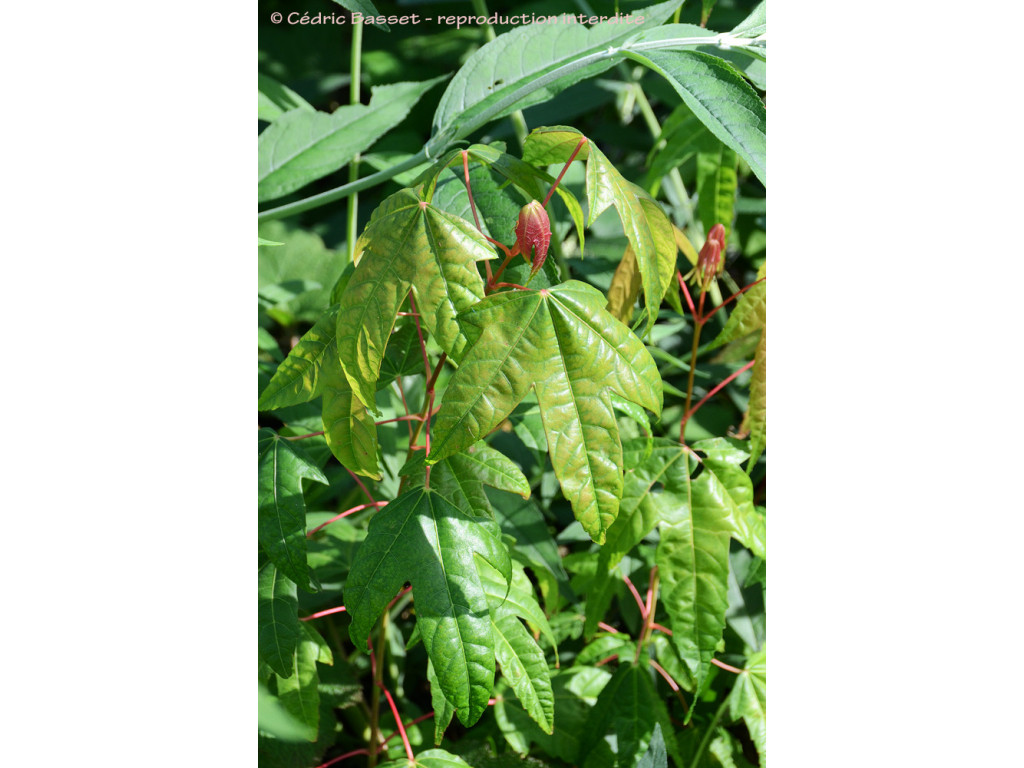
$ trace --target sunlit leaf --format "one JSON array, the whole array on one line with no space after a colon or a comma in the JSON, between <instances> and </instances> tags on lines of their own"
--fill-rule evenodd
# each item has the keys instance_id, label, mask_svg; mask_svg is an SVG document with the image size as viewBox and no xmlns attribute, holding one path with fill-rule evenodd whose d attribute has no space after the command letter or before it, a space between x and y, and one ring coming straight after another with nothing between
<instances>
[{"instance_id":1,"label":"sunlit leaf","mask_svg":"<svg viewBox=\"0 0 1024 768\"><path fill-rule=\"evenodd\" d=\"M261 73L258 77L259 102L258 113L259 119L268 122L272 122L286 112L295 109L301 109L313 112L314 108L300 96L292 90L270 77Z\"/></svg>"},{"instance_id":2,"label":"sunlit leaf","mask_svg":"<svg viewBox=\"0 0 1024 768\"><path fill-rule=\"evenodd\" d=\"M651 68L667 79L690 109L716 137L736 152L745 160L762 183L766 185L766 118L764 105L757 94L734 67L719 57L697 51L647 50L642 53L627 51L628 57Z\"/></svg>"},{"instance_id":3,"label":"sunlit leaf","mask_svg":"<svg viewBox=\"0 0 1024 768\"><path fill-rule=\"evenodd\" d=\"M511 578L511 562L495 525L472 519L435 492L419 488L406 493L373 515L344 588L345 604L352 619L349 634L357 648L364 649L371 629L389 602L407 582L412 584L419 630L445 696L455 707L459 720L468 726L476 722L486 707L493 685L495 665L488 604L473 557L475 552L492 564L505 578Z\"/></svg>"},{"instance_id":4,"label":"sunlit leaf","mask_svg":"<svg viewBox=\"0 0 1024 768\"><path fill-rule=\"evenodd\" d=\"M761 765L766 765L766 650L763 649L749 658L743 672L738 677L729 698L729 712L734 719L742 718L757 749Z\"/></svg>"},{"instance_id":5,"label":"sunlit leaf","mask_svg":"<svg viewBox=\"0 0 1024 768\"><path fill-rule=\"evenodd\" d=\"M555 472L577 518L595 541L601 543L617 514L622 485L621 446L609 392L615 392L659 415L661 410L661 379L650 353L630 331L605 311L603 295L586 284L570 281L551 289L493 294L459 316L471 344L447 388L437 419L429 462L437 462L482 437L503 421L533 386L536 392Z\"/></svg>"},{"instance_id":6,"label":"sunlit leaf","mask_svg":"<svg viewBox=\"0 0 1024 768\"><path fill-rule=\"evenodd\" d=\"M721 482L705 467L678 496L680 504L662 507L662 520L659 526L660 538L655 557L661 580L661 604L669 614L673 643L699 684L703 682L722 637L728 603L729 541L733 528L730 512L735 506Z\"/></svg>"},{"instance_id":7,"label":"sunlit leaf","mask_svg":"<svg viewBox=\"0 0 1024 768\"><path fill-rule=\"evenodd\" d=\"M302 635L301 626L298 617L298 605L296 584L278 571L272 562L267 562L259 569L259 600L258 615L259 623L258 648L260 657L276 674L287 677L293 673L293 659Z\"/></svg>"},{"instance_id":8,"label":"sunlit leaf","mask_svg":"<svg viewBox=\"0 0 1024 768\"><path fill-rule=\"evenodd\" d=\"M606 70L622 59L622 55L607 51L638 32L663 23L680 4L680 0L670 1L636 10L634 17L644 17L641 23L601 23L589 28L580 24L555 23L522 25L500 35L470 56L453 78L441 99L434 117L434 134L456 138L467 136L486 122L549 99L571 85Z\"/></svg>"},{"instance_id":9,"label":"sunlit leaf","mask_svg":"<svg viewBox=\"0 0 1024 768\"><path fill-rule=\"evenodd\" d=\"M493 248L471 223L440 210L420 199L414 191L405 189L386 199L374 212L359 241L362 256L342 295L337 328L337 341L343 369L355 393L364 404L374 408L376 384L384 355L398 311L412 288L421 321L451 358L460 360L466 341L456 319L457 314L483 298L484 286L474 261L495 258Z\"/></svg>"},{"instance_id":10,"label":"sunlit leaf","mask_svg":"<svg viewBox=\"0 0 1024 768\"><path fill-rule=\"evenodd\" d=\"M576 158L586 162L586 186L589 209L588 224L592 224L610 205L615 207L632 250L639 274L650 324L656 319L658 308L673 276L676 260L676 247L671 223L659 206L644 190L626 179L592 141L586 140L576 153ZM524 159L537 164L566 162L585 137L576 129L563 126L538 128L528 136L524 149Z\"/></svg>"}]
</instances>

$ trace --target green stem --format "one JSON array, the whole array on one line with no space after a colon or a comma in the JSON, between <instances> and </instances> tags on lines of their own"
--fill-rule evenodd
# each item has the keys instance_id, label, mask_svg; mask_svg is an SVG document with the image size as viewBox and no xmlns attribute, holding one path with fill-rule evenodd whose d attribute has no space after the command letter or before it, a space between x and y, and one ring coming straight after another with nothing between
<instances>
[{"instance_id":1,"label":"green stem","mask_svg":"<svg viewBox=\"0 0 1024 768\"><path fill-rule=\"evenodd\" d=\"M510 116L516 138L521 150L524 146L529 131L522 110L515 110ZM489 16L485 0L472 0L472 4L476 15L485 17ZM488 43L496 39L496 34L492 26L489 22L484 25L484 33Z\"/></svg>"},{"instance_id":2,"label":"green stem","mask_svg":"<svg viewBox=\"0 0 1024 768\"><path fill-rule=\"evenodd\" d=\"M729 701L729 697L725 696L722 702L716 711L712 721L705 733L691 763L691 768L698 768L701 759L711 739Z\"/></svg>"},{"instance_id":3,"label":"green stem","mask_svg":"<svg viewBox=\"0 0 1024 768\"><path fill-rule=\"evenodd\" d=\"M371 695L371 732L369 744L368 768L375 768L379 751L380 739L379 717L380 713L380 697L383 683L384 653L386 645L387 629L389 616L386 612L382 615L378 643L375 656L376 666L374 673L374 682Z\"/></svg>"},{"instance_id":4,"label":"green stem","mask_svg":"<svg viewBox=\"0 0 1024 768\"><path fill-rule=\"evenodd\" d=\"M360 103L361 75L361 55L363 24L353 24L353 34L350 67L351 76L350 91L350 105L356 105ZM358 225L358 191L349 196L348 205L347 246L349 262L353 262L355 257L355 248ZM349 166L349 184L357 182L359 175L360 155L356 153Z\"/></svg>"},{"instance_id":5,"label":"green stem","mask_svg":"<svg viewBox=\"0 0 1024 768\"><path fill-rule=\"evenodd\" d=\"M425 147L419 153L396 165L331 190L300 200L263 211L258 214L258 221L272 220L294 215L343 199L359 191L369 188L386 181L403 172L416 167L428 159Z\"/></svg>"}]
</instances>

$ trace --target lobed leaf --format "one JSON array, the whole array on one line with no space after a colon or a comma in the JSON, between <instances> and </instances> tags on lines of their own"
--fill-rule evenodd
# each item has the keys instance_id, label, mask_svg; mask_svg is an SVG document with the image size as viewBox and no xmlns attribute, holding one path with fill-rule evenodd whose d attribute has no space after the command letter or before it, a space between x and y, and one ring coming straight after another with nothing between
<instances>
[{"instance_id":1,"label":"lobed leaf","mask_svg":"<svg viewBox=\"0 0 1024 768\"><path fill-rule=\"evenodd\" d=\"M660 538L655 557L661 580L661 603L669 614L673 644L691 671L699 688L706 676L713 656L721 640L728 605L729 539L733 528L729 516L729 502L725 490L710 471L704 471L690 482L689 492L683 500L685 504L671 511L671 515L659 525Z\"/></svg>"},{"instance_id":2,"label":"lobed leaf","mask_svg":"<svg viewBox=\"0 0 1024 768\"><path fill-rule=\"evenodd\" d=\"M545 733L553 733L554 700L548 668L544 654L516 616L505 614L492 617L492 635L495 645L495 655L503 676L507 680L526 711Z\"/></svg>"},{"instance_id":3,"label":"lobed leaf","mask_svg":"<svg viewBox=\"0 0 1024 768\"><path fill-rule=\"evenodd\" d=\"M311 627L302 625L300 635L300 640L293 658L290 673L287 677L278 675L277 682L278 699L285 710L301 723L309 728L311 736L306 737L311 741L315 741L320 719L319 705L320 697L318 688L319 678L316 665L318 660L331 663L329 652L321 639Z\"/></svg>"},{"instance_id":4,"label":"lobed leaf","mask_svg":"<svg viewBox=\"0 0 1024 768\"><path fill-rule=\"evenodd\" d=\"M293 673L293 658L302 636L302 631L298 616L297 588L295 582L280 574L272 562L267 562L259 569L259 593L258 616L259 623L258 642L259 657L278 675L286 677Z\"/></svg>"},{"instance_id":5,"label":"lobed leaf","mask_svg":"<svg viewBox=\"0 0 1024 768\"><path fill-rule=\"evenodd\" d=\"M763 649L749 658L743 672L738 677L729 696L729 714L735 719L742 718L745 723L757 750L761 766L766 764L766 650Z\"/></svg>"},{"instance_id":6,"label":"lobed leaf","mask_svg":"<svg viewBox=\"0 0 1024 768\"><path fill-rule=\"evenodd\" d=\"M360 402L374 408L376 385L385 351L399 310L411 288L416 296L416 307L422 321L444 351L456 361L461 359L466 340L456 318L457 314L484 297L484 285L474 262L494 258L494 253L486 239L468 222L438 209L420 198L413 190L404 189L388 198L375 210L357 245L362 256L342 295L337 324L337 342L343 370Z\"/></svg>"},{"instance_id":7,"label":"lobed leaf","mask_svg":"<svg viewBox=\"0 0 1024 768\"><path fill-rule=\"evenodd\" d=\"M334 456L347 468L357 474L380 480L382 476L378 459L378 445L376 424L373 417L358 396L354 394L338 360L336 344L332 345L323 368L322 409L322 419L327 443Z\"/></svg>"},{"instance_id":8,"label":"lobed leaf","mask_svg":"<svg viewBox=\"0 0 1024 768\"><path fill-rule=\"evenodd\" d=\"M677 766L683 766L673 734L674 729L665 704L658 692L645 665L637 665L621 662L613 677L603 689L588 718L585 732L592 736L581 745L579 763L586 768L603 768L608 764L592 749L602 734L614 734L617 740L616 765L631 766L649 748L656 724L662 725L662 735L667 734L666 747Z\"/></svg>"},{"instance_id":9,"label":"lobed leaf","mask_svg":"<svg viewBox=\"0 0 1024 768\"><path fill-rule=\"evenodd\" d=\"M344 588L345 604L352 619L348 633L357 648L364 648L372 627L393 596L408 582L413 586L418 628L445 697L455 706L459 720L468 726L476 722L486 707L494 681L495 664L488 604L474 560L474 552L484 558L507 580L511 578L511 561L496 529L469 517L434 491L414 488L380 510L370 521L366 539L361 543Z\"/></svg>"},{"instance_id":10,"label":"lobed leaf","mask_svg":"<svg viewBox=\"0 0 1024 768\"><path fill-rule=\"evenodd\" d=\"M674 275L677 251L671 223L659 206L643 189L625 179L597 146L575 129L562 126L535 129L527 138L524 148L524 159L537 164L567 161L581 141L585 141L575 158L586 162L586 185L589 208L588 227L610 206L615 207L632 250L643 291L650 327L655 322L658 309Z\"/></svg>"},{"instance_id":11,"label":"lobed leaf","mask_svg":"<svg viewBox=\"0 0 1024 768\"><path fill-rule=\"evenodd\" d=\"M712 483L726 492L723 497L734 537L761 559L766 557L766 537L765 518L756 509L753 503L753 488L749 477L740 466L749 454L736 447L724 438L711 438L694 443L692 448L706 454L703 460L704 468L713 475Z\"/></svg>"},{"instance_id":12,"label":"lobed leaf","mask_svg":"<svg viewBox=\"0 0 1024 768\"><path fill-rule=\"evenodd\" d=\"M321 394L323 386L320 374L325 360L329 359L328 351L332 349L334 357L337 357L335 341L338 306L333 306L307 331L281 364L259 398L258 409L262 411L274 410L307 402Z\"/></svg>"},{"instance_id":13,"label":"lobed leaf","mask_svg":"<svg viewBox=\"0 0 1024 768\"><path fill-rule=\"evenodd\" d=\"M627 464L637 463L626 476L618 517L609 529L607 539L599 554L598 572L606 572L613 567L663 520L668 519L674 509L689 502L690 466L686 450L676 442L658 439L646 459L637 462L646 446L639 441L631 441L623 446Z\"/></svg>"},{"instance_id":14,"label":"lobed leaf","mask_svg":"<svg viewBox=\"0 0 1024 768\"><path fill-rule=\"evenodd\" d=\"M631 332L604 310L604 296L586 284L570 281L550 289L508 292L491 295L459 316L471 343L459 368L450 381L436 420L432 450L426 461L434 463L462 449L488 433L505 419L533 386L536 392L555 473L578 519L596 542L603 543L607 529L617 514L622 485L621 447L609 390L660 415L662 397L660 376L649 352Z\"/></svg>"},{"instance_id":15,"label":"lobed leaf","mask_svg":"<svg viewBox=\"0 0 1024 768\"><path fill-rule=\"evenodd\" d=\"M481 441L458 453L441 460L432 468L431 481L432 488L469 515L494 519L495 514L484 486L515 493L527 499L531 493L529 483L517 465L500 452ZM400 470L399 475L409 476L411 487L423 486L425 481L425 465L423 453L417 452Z\"/></svg>"}]
</instances>

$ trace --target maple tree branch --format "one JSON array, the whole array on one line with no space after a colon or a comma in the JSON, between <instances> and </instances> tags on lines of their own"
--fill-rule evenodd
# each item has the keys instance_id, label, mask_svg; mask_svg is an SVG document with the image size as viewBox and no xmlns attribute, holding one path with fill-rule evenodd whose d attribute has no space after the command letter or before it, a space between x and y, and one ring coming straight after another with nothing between
<instances>
[{"instance_id":1,"label":"maple tree branch","mask_svg":"<svg viewBox=\"0 0 1024 768\"><path fill-rule=\"evenodd\" d=\"M400 735L408 758L411 763L415 761L415 757L399 713L391 694L382 682L376 682L383 692L387 700L397 724Z\"/></svg>"},{"instance_id":2,"label":"maple tree branch","mask_svg":"<svg viewBox=\"0 0 1024 768\"><path fill-rule=\"evenodd\" d=\"M707 316L702 320L706 323L717 312L725 306L731 301L752 288L759 283L763 282L767 278L760 278L737 291L724 300L717 306L709 312Z\"/></svg>"},{"instance_id":3,"label":"maple tree branch","mask_svg":"<svg viewBox=\"0 0 1024 768\"><path fill-rule=\"evenodd\" d=\"M712 658L711 663L720 668L724 670L732 672L736 674L742 674L744 670L742 670L724 663L716 659Z\"/></svg>"},{"instance_id":4,"label":"maple tree branch","mask_svg":"<svg viewBox=\"0 0 1024 768\"><path fill-rule=\"evenodd\" d=\"M581 137L576 147L564 166L561 172L554 183L543 202L542 207L546 207L552 195L555 191L564 175L582 147L588 141L586 137Z\"/></svg>"},{"instance_id":5,"label":"maple tree branch","mask_svg":"<svg viewBox=\"0 0 1024 768\"><path fill-rule=\"evenodd\" d=\"M425 342L419 320L419 315L416 309L413 297L411 290L408 296L410 304L415 314L413 315L421 350L424 366L426 376L429 377L431 369L428 360Z\"/></svg>"},{"instance_id":6,"label":"maple tree branch","mask_svg":"<svg viewBox=\"0 0 1024 768\"><path fill-rule=\"evenodd\" d=\"M374 423L379 426L384 424L402 421L407 421L422 420L422 416L418 414L414 414L378 421Z\"/></svg>"},{"instance_id":7,"label":"maple tree branch","mask_svg":"<svg viewBox=\"0 0 1024 768\"><path fill-rule=\"evenodd\" d=\"M696 310L691 296L685 281L681 273L681 271L677 270L676 275L687 302L687 304L696 321Z\"/></svg>"},{"instance_id":8,"label":"maple tree branch","mask_svg":"<svg viewBox=\"0 0 1024 768\"><path fill-rule=\"evenodd\" d=\"M684 415L682 423L681 430L684 429L687 422L700 407L737 377L754 366L755 361L751 360L720 383L711 390L690 410Z\"/></svg>"},{"instance_id":9,"label":"maple tree branch","mask_svg":"<svg viewBox=\"0 0 1024 768\"><path fill-rule=\"evenodd\" d=\"M638 591L626 573L622 575L624 581L630 590L639 608L642 617L645 621L647 617L646 606Z\"/></svg>"},{"instance_id":10,"label":"maple tree branch","mask_svg":"<svg viewBox=\"0 0 1024 768\"><path fill-rule=\"evenodd\" d=\"M317 612L306 617L300 617L299 621L308 621L334 614L347 611L345 606L336 607Z\"/></svg>"},{"instance_id":11,"label":"maple tree branch","mask_svg":"<svg viewBox=\"0 0 1024 768\"><path fill-rule=\"evenodd\" d=\"M367 496L371 503L375 504L377 503L364 484L357 475L346 467L345 468L347 472L362 490L365 495Z\"/></svg>"},{"instance_id":12,"label":"maple tree branch","mask_svg":"<svg viewBox=\"0 0 1024 768\"><path fill-rule=\"evenodd\" d=\"M318 432L314 432L298 436L288 436L280 435L284 439L293 441L296 440L300 440L325 434L324 430Z\"/></svg>"},{"instance_id":13,"label":"maple tree branch","mask_svg":"<svg viewBox=\"0 0 1024 768\"><path fill-rule=\"evenodd\" d=\"M331 523L362 510L371 507L381 507L386 506L388 502L373 502L371 503L358 505L349 509L308 531L306 535L309 538L322 529Z\"/></svg>"}]
</instances>

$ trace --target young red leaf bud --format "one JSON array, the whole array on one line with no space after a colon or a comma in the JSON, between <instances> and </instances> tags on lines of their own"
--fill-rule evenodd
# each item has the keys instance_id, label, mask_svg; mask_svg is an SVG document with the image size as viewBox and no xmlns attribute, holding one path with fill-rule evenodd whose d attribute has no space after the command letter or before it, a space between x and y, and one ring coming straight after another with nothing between
<instances>
[{"instance_id":1,"label":"young red leaf bud","mask_svg":"<svg viewBox=\"0 0 1024 768\"><path fill-rule=\"evenodd\" d=\"M520 210L517 224L515 228L516 240L520 253L529 261L532 254L532 272L538 271L543 264L546 257L550 242L551 234L549 218L543 206L538 201L531 201Z\"/></svg>"},{"instance_id":2,"label":"young red leaf bud","mask_svg":"<svg viewBox=\"0 0 1024 768\"><path fill-rule=\"evenodd\" d=\"M697 266L702 279L706 282L719 272L722 262L721 256L725 246L724 240L725 236L724 226L720 224L715 224L710 231L706 241L699 254Z\"/></svg>"},{"instance_id":3,"label":"young red leaf bud","mask_svg":"<svg viewBox=\"0 0 1024 768\"><path fill-rule=\"evenodd\" d=\"M708 235L708 240L715 240L719 242L721 249L725 249L725 229L723 224L719 223L714 225Z\"/></svg>"}]
</instances>

